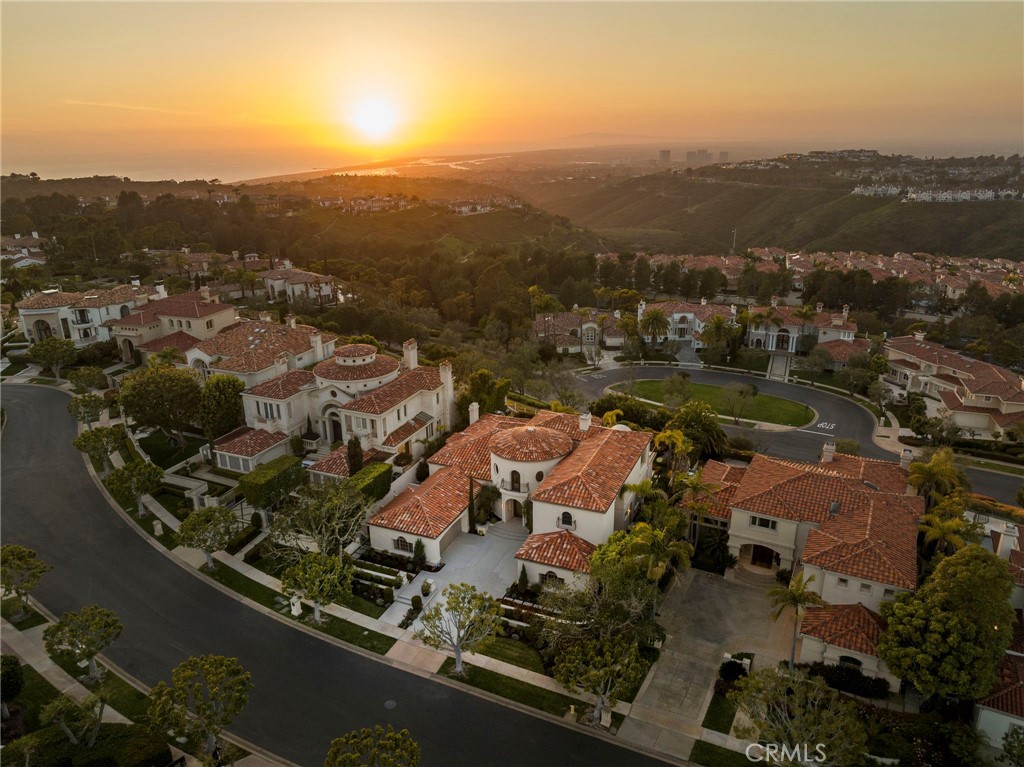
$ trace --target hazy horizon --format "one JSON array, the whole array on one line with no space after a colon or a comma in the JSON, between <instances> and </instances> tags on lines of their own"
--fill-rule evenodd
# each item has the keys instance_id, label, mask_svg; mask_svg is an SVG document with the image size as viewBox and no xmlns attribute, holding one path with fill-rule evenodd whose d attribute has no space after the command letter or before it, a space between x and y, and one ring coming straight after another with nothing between
<instances>
[{"instance_id":1,"label":"hazy horizon","mask_svg":"<svg viewBox=\"0 0 1024 767\"><path fill-rule=\"evenodd\" d=\"M229 181L357 165L391 158L522 151L565 146L566 137L614 133L669 148L780 152L849 147L919 155L1013 154L1024 150L1024 4L1003 2L905 3L639 3L463 4L3 3L2 170L51 177L118 175L140 180L214 178Z\"/></svg>"}]
</instances>

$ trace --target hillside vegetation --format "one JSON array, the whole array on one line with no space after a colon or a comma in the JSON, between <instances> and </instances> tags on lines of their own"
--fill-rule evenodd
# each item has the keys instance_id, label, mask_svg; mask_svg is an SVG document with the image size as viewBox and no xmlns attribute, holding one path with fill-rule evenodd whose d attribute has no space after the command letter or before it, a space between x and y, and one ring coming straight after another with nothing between
<instances>
[{"instance_id":1,"label":"hillside vegetation","mask_svg":"<svg viewBox=\"0 0 1024 767\"><path fill-rule=\"evenodd\" d=\"M729 251L735 228L737 249L755 246L778 246L796 250L860 250L871 252L919 251L958 256L1024 258L1024 203L1013 201L970 203L902 203L898 199L854 196L849 193L850 185L824 184L819 187L779 186L690 179L681 175L661 174L625 180L559 197L555 188L521 192L529 200L594 231L637 247L662 249L672 252L715 253Z\"/></svg>"}]
</instances>

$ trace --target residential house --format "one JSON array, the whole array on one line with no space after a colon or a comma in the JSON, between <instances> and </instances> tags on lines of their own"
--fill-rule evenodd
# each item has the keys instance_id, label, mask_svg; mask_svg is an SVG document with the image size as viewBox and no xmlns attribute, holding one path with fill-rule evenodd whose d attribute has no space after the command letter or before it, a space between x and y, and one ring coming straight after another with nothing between
<instances>
[{"instance_id":1,"label":"residential house","mask_svg":"<svg viewBox=\"0 0 1024 767\"><path fill-rule=\"evenodd\" d=\"M161 298L138 307L133 311L105 322L113 339L117 341L123 360L129 362L135 360L137 350L140 357L161 351L165 344L181 351L189 348L190 339L197 341L211 338L226 328L237 322L234 305L219 303L211 294L207 287L200 290Z\"/></svg>"},{"instance_id":2,"label":"residential house","mask_svg":"<svg viewBox=\"0 0 1024 767\"><path fill-rule=\"evenodd\" d=\"M617 311L610 315L589 307L568 312L550 312L538 314L534 320L532 330L534 340L553 346L562 354L573 354L580 353L587 347L603 346L609 348L620 348L625 338L625 332L618 326L619 312Z\"/></svg>"},{"instance_id":3,"label":"residential house","mask_svg":"<svg viewBox=\"0 0 1024 767\"><path fill-rule=\"evenodd\" d=\"M1014 637L1009 651L1005 654L999 669L999 679L996 685L988 695L975 703L974 720L977 730L986 736L989 744L1000 747L1004 735L1013 727L1024 727L1024 644L1020 619L1020 610L1014 630Z\"/></svg>"},{"instance_id":4,"label":"residential house","mask_svg":"<svg viewBox=\"0 0 1024 767\"><path fill-rule=\"evenodd\" d=\"M167 295L161 285L150 288L136 284L120 285L108 290L97 290L82 292L65 292L57 290L44 290L18 302L20 327L27 340L34 343L49 337L55 337L73 340L78 347L84 347L100 341L109 340L112 336L109 325L110 319L126 317L138 306L146 304L152 296Z\"/></svg>"},{"instance_id":5,"label":"residential house","mask_svg":"<svg viewBox=\"0 0 1024 767\"><path fill-rule=\"evenodd\" d=\"M320 305L336 304L338 299L335 278L304 270L292 268L290 260L283 261L283 268L267 270L261 273L269 301L284 301L289 304L303 300L308 300Z\"/></svg>"},{"instance_id":6,"label":"residential house","mask_svg":"<svg viewBox=\"0 0 1024 767\"><path fill-rule=\"evenodd\" d=\"M924 339L924 333L887 339L883 350L889 363L886 380L911 392L918 392L941 401L940 412L948 413L958 425L965 429L987 434L1008 429L1024 420L1024 377L1004 368L971 358Z\"/></svg>"},{"instance_id":7,"label":"residential house","mask_svg":"<svg viewBox=\"0 0 1024 767\"><path fill-rule=\"evenodd\" d=\"M877 644L887 622L875 611L859 603L807 607L799 629L801 639L799 659L801 663L823 662L828 664L849 666L858 669L867 676L886 679L893 689L898 689L900 681L877 656Z\"/></svg>"}]
</instances>

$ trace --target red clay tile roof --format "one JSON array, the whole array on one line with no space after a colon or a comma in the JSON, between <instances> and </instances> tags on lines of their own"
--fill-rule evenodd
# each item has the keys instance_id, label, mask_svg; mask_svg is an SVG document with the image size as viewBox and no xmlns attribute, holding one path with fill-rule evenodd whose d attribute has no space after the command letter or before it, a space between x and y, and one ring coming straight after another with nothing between
<instances>
[{"instance_id":1,"label":"red clay tile roof","mask_svg":"<svg viewBox=\"0 0 1024 767\"><path fill-rule=\"evenodd\" d=\"M332 281L332 277L297 269L276 269L266 271L260 274L260 278L265 278L273 280L283 280L290 284L319 283L328 283Z\"/></svg>"},{"instance_id":2,"label":"red clay tile roof","mask_svg":"<svg viewBox=\"0 0 1024 767\"><path fill-rule=\"evenodd\" d=\"M818 639L827 644L871 656L876 656L878 640L886 625L884 619L878 614L859 603L830 606L807 606L800 628L800 634Z\"/></svg>"},{"instance_id":3,"label":"red clay tile roof","mask_svg":"<svg viewBox=\"0 0 1024 767\"><path fill-rule=\"evenodd\" d=\"M521 419L486 414L480 416L479 420L462 431L450 436L444 446L427 460L430 464L442 466L456 466L462 471L476 479L490 481L492 475L491 468L489 439L498 431L522 426L525 422Z\"/></svg>"},{"instance_id":4,"label":"red clay tile roof","mask_svg":"<svg viewBox=\"0 0 1024 767\"><path fill-rule=\"evenodd\" d=\"M546 461L567 455L573 448L573 441L567 434L545 427L521 426L496 433L491 438L489 443L490 451L499 457L516 462L537 462Z\"/></svg>"},{"instance_id":5,"label":"red clay tile roof","mask_svg":"<svg viewBox=\"0 0 1024 767\"><path fill-rule=\"evenodd\" d=\"M289 439L288 435L281 432L270 432L249 427L241 427L218 439L215 443L215 451L245 457L253 457Z\"/></svg>"},{"instance_id":6,"label":"red clay tile roof","mask_svg":"<svg viewBox=\"0 0 1024 767\"><path fill-rule=\"evenodd\" d=\"M373 414L386 413L417 393L423 391L433 391L441 387L441 378L439 369L430 367L418 367L412 370L402 373L394 380L368 392L341 406L342 410Z\"/></svg>"},{"instance_id":7,"label":"red clay tile roof","mask_svg":"<svg viewBox=\"0 0 1024 767\"><path fill-rule=\"evenodd\" d=\"M866 502L844 510L842 506L836 515L825 520L817 530L811 530L808 534L801 558L804 564L817 566L828 571L894 586L902 589L913 590L917 584L917 552L918 516L899 506L893 506L886 495L878 494L867 497Z\"/></svg>"},{"instance_id":8,"label":"red clay tile roof","mask_svg":"<svg viewBox=\"0 0 1024 767\"><path fill-rule=\"evenodd\" d=\"M900 467L898 463L883 460L866 458L839 453L835 453L831 462L818 464L824 469L832 473L836 473L866 482L871 482L884 492L896 494L904 494L906 489L908 472Z\"/></svg>"},{"instance_id":9,"label":"red clay tile roof","mask_svg":"<svg viewBox=\"0 0 1024 767\"><path fill-rule=\"evenodd\" d=\"M839 340L840 339L825 342L818 344L818 348L822 348L829 353L833 360L840 362L848 362L851 356L858 353L867 353L871 346L871 342L867 339L854 338L853 341Z\"/></svg>"},{"instance_id":10,"label":"red clay tile roof","mask_svg":"<svg viewBox=\"0 0 1024 767\"><path fill-rule=\"evenodd\" d=\"M215 336L197 345L198 350L213 358L221 357L219 361L211 362L210 368L238 372L256 372L271 366L282 353L297 356L313 348L312 336L319 333L324 345L335 339L337 335L321 332L312 326L300 325L293 328L282 324L257 321L239 323L223 330Z\"/></svg>"},{"instance_id":11,"label":"red clay tile roof","mask_svg":"<svg viewBox=\"0 0 1024 767\"><path fill-rule=\"evenodd\" d=\"M168 335L152 340L137 347L147 352L158 353L169 347L174 349L178 352L183 354L187 351L195 346L199 343L199 339L183 331L177 331Z\"/></svg>"},{"instance_id":12,"label":"red clay tile roof","mask_svg":"<svg viewBox=\"0 0 1024 767\"><path fill-rule=\"evenodd\" d=\"M314 367L313 371L318 377L332 381L357 381L375 379L389 374L399 369L400 363L398 359L385 355L378 354L374 360L360 364L341 364L339 360L346 355L338 354L339 350L335 350L335 358L324 360Z\"/></svg>"},{"instance_id":13,"label":"red clay tile roof","mask_svg":"<svg viewBox=\"0 0 1024 767\"><path fill-rule=\"evenodd\" d=\"M348 456L347 446L343 445L317 461L308 468L308 472L316 472L328 474L338 477L349 477Z\"/></svg>"},{"instance_id":14,"label":"red clay tile roof","mask_svg":"<svg viewBox=\"0 0 1024 767\"><path fill-rule=\"evenodd\" d=\"M650 433L592 427L593 435L581 442L571 454L556 465L538 486L532 497L536 501L604 513L611 507L634 467L641 458L652 437Z\"/></svg>"},{"instance_id":15,"label":"red clay tile roof","mask_svg":"<svg viewBox=\"0 0 1024 767\"><path fill-rule=\"evenodd\" d=\"M885 350L951 370L961 386L974 395L993 396L1009 402L1024 402L1024 390L1021 376L1007 369L968 357L934 342L919 340L912 336L902 336L886 340ZM900 360L890 359L890 364L903 364Z\"/></svg>"},{"instance_id":16,"label":"red clay tile roof","mask_svg":"<svg viewBox=\"0 0 1024 767\"><path fill-rule=\"evenodd\" d=\"M414 418L397 429L389 433L382 443L385 447L396 447L398 446L424 428L430 423L431 417L426 412L420 412Z\"/></svg>"},{"instance_id":17,"label":"red clay tile roof","mask_svg":"<svg viewBox=\"0 0 1024 767\"><path fill-rule=\"evenodd\" d=\"M16 303L15 306L20 309L50 309L70 306L78 301L83 299L85 294L74 292L39 292L31 296Z\"/></svg>"},{"instance_id":18,"label":"red clay tile roof","mask_svg":"<svg viewBox=\"0 0 1024 767\"><path fill-rule=\"evenodd\" d=\"M285 400L300 392L304 388L315 383L315 376L312 372L303 370L291 370L250 388L243 393L251 396L272 399Z\"/></svg>"},{"instance_id":19,"label":"red clay tile roof","mask_svg":"<svg viewBox=\"0 0 1024 767\"><path fill-rule=\"evenodd\" d=\"M557 413L550 411L538 411L528 423L533 426L554 429L565 433L575 442L580 442L596 433L595 428L599 428L599 419L595 424L593 420L590 428L586 431L581 431L579 427L579 415Z\"/></svg>"},{"instance_id":20,"label":"red clay tile roof","mask_svg":"<svg viewBox=\"0 0 1024 767\"><path fill-rule=\"evenodd\" d=\"M334 354L338 357L343 357L353 359L379 354L375 346L368 344L346 344L336 348Z\"/></svg>"},{"instance_id":21,"label":"red clay tile roof","mask_svg":"<svg viewBox=\"0 0 1024 767\"><path fill-rule=\"evenodd\" d=\"M1024 718L1024 657L1008 653L1004 657L999 669L1000 680L988 696L978 701L978 705L1001 711L1017 718Z\"/></svg>"},{"instance_id":22,"label":"red clay tile roof","mask_svg":"<svg viewBox=\"0 0 1024 767\"><path fill-rule=\"evenodd\" d=\"M145 287L128 284L129 285L120 285L105 291L88 291L83 294L84 298L73 305L77 308L92 308L103 307L115 304L133 302L138 298L147 297L156 291L151 288Z\"/></svg>"},{"instance_id":23,"label":"red clay tile roof","mask_svg":"<svg viewBox=\"0 0 1024 767\"><path fill-rule=\"evenodd\" d=\"M454 467L446 467L434 473L418 487L409 487L368 520L370 525L429 538L437 538L456 521L468 505L469 479L466 474Z\"/></svg>"},{"instance_id":24,"label":"red clay tile roof","mask_svg":"<svg viewBox=\"0 0 1024 767\"><path fill-rule=\"evenodd\" d=\"M578 572L589 572L589 558L597 548L594 544L568 531L561 530L542 534L531 534L516 553L514 558Z\"/></svg>"}]
</instances>

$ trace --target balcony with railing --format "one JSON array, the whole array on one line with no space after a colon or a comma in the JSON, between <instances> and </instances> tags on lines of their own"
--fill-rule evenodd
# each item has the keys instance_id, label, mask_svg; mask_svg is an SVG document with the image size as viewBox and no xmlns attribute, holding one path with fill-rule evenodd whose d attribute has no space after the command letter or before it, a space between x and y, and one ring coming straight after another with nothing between
<instances>
[{"instance_id":1,"label":"balcony with railing","mask_svg":"<svg viewBox=\"0 0 1024 767\"><path fill-rule=\"evenodd\" d=\"M500 482L500 489L506 492L517 493L525 495L530 492L530 484L523 482L514 482L503 478Z\"/></svg>"}]
</instances>

